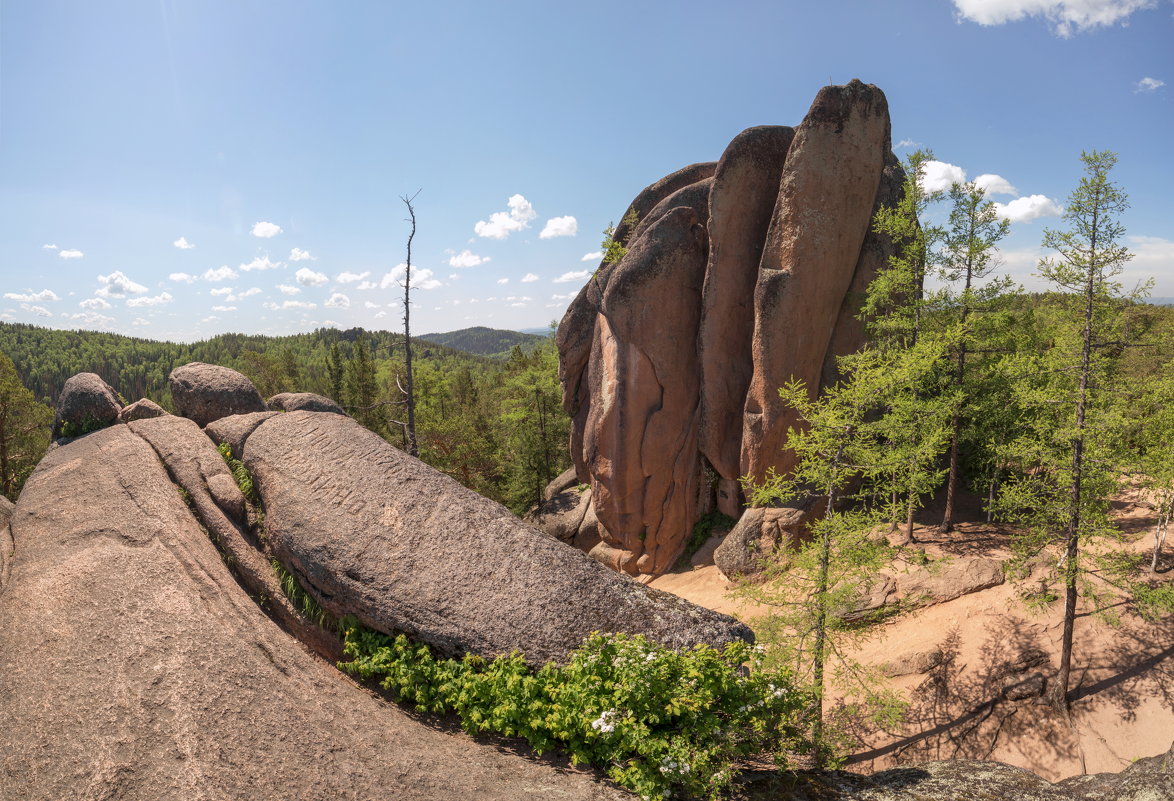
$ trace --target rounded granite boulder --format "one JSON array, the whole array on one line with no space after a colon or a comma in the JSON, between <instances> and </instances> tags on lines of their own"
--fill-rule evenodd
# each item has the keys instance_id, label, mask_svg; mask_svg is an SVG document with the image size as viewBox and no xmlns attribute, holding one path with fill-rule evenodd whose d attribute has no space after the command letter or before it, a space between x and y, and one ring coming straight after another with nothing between
<instances>
[{"instance_id":1,"label":"rounded granite boulder","mask_svg":"<svg viewBox=\"0 0 1174 801\"><path fill-rule=\"evenodd\" d=\"M334 400L319 394L307 392L292 393L288 392L275 395L268 399L267 405L270 410L286 412L299 411L310 411L343 414L347 414Z\"/></svg>"},{"instance_id":2,"label":"rounded granite boulder","mask_svg":"<svg viewBox=\"0 0 1174 801\"><path fill-rule=\"evenodd\" d=\"M122 405L116 393L101 377L94 373L78 373L67 380L58 399L53 432L54 436L74 436L109 426L117 422Z\"/></svg>"},{"instance_id":3,"label":"rounded granite boulder","mask_svg":"<svg viewBox=\"0 0 1174 801\"><path fill-rule=\"evenodd\" d=\"M225 416L266 411L267 407L253 383L241 373L225 367L197 362L193 362L177 368L171 372L169 379L173 402L179 415L193 420L202 427Z\"/></svg>"}]
</instances>

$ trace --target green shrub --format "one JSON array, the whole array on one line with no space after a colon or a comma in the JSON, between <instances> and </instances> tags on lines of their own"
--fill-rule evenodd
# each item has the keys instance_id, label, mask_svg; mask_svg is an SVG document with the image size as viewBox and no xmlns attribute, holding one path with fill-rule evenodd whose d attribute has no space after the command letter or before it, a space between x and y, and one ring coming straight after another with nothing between
<instances>
[{"instance_id":1,"label":"green shrub","mask_svg":"<svg viewBox=\"0 0 1174 801\"><path fill-rule=\"evenodd\" d=\"M253 504L259 504L259 499L252 477L241 461L233 457L230 445L226 443L220 443L217 448L231 472L243 495Z\"/></svg>"},{"instance_id":2,"label":"green shrub","mask_svg":"<svg viewBox=\"0 0 1174 801\"><path fill-rule=\"evenodd\" d=\"M457 714L468 733L491 732L525 739L539 753L556 748L568 753L573 763L601 766L614 781L648 799L662 799L679 790L696 797L718 798L730 787L737 762L746 756L772 753L783 768L791 757L809 750L801 737L813 698L795 689L788 673L761 671L760 650L741 642L730 644L720 651L703 645L680 653L649 642L640 636L592 634L564 666L549 663L535 671L518 653L490 660L470 655L459 660L436 657L428 646L368 630L353 621L343 622L345 652L352 660L339 666L362 679L376 681L396 699L432 712Z\"/></svg>"},{"instance_id":3,"label":"green shrub","mask_svg":"<svg viewBox=\"0 0 1174 801\"><path fill-rule=\"evenodd\" d=\"M60 433L60 437L78 437L107 427L110 425L87 415L80 424L70 421L64 421L61 426Z\"/></svg>"},{"instance_id":4,"label":"green shrub","mask_svg":"<svg viewBox=\"0 0 1174 801\"><path fill-rule=\"evenodd\" d=\"M332 631L338 626L337 621L319 605L317 601L307 593L294 576L277 560L273 559L270 564L279 581L282 591L303 616L317 625Z\"/></svg>"}]
</instances>

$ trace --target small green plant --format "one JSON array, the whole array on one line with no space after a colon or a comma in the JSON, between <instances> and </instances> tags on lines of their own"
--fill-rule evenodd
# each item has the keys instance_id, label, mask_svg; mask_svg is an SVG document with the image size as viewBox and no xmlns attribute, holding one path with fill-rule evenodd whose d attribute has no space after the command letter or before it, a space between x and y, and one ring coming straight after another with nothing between
<instances>
[{"instance_id":1,"label":"small green plant","mask_svg":"<svg viewBox=\"0 0 1174 801\"><path fill-rule=\"evenodd\" d=\"M270 564L278 579L283 592L304 617L321 627L334 631L338 626L337 621L319 605L317 601L307 593L294 576L277 560L273 559Z\"/></svg>"},{"instance_id":2,"label":"small green plant","mask_svg":"<svg viewBox=\"0 0 1174 801\"><path fill-rule=\"evenodd\" d=\"M812 698L795 688L788 673L761 670L761 650L739 641L719 650L704 646L679 652L648 642L641 636L592 634L564 666L551 663L533 670L518 653L490 659L469 655L460 660L437 657L428 646L371 631L352 622L344 623L344 650L352 660L339 666L361 679L375 681L396 699L438 714L456 713L468 733L489 732L526 739L538 753L557 748L569 754L573 763L602 766L614 781L648 799L663 799L678 791L688 797L719 799L731 785L736 763L749 756L771 753L781 767L810 746L799 734L807 727Z\"/></svg>"},{"instance_id":3,"label":"small green plant","mask_svg":"<svg viewBox=\"0 0 1174 801\"><path fill-rule=\"evenodd\" d=\"M628 252L626 245L639 222L639 216L633 208L627 212L622 221L621 226L627 226L627 235L621 240L615 238L616 226L611 222L604 230L604 238L601 243L603 254L602 263L606 265L614 264L620 261Z\"/></svg>"},{"instance_id":4,"label":"small green plant","mask_svg":"<svg viewBox=\"0 0 1174 801\"><path fill-rule=\"evenodd\" d=\"M589 489L591 484L581 483L577 484L575 488L578 493L581 494Z\"/></svg>"},{"instance_id":5,"label":"small green plant","mask_svg":"<svg viewBox=\"0 0 1174 801\"><path fill-rule=\"evenodd\" d=\"M718 510L713 510L702 517L694 526L681 557L678 561L678 565L687 565L692 557L705 543L713 534L715 530L730 530L735 525L736 521Z\"/></svg>"},{"instance_id":6,"label":"small green plant","mask_svg":"<svg viewBox=\"0 0 1174 801\"><path fill-rule=\"evenodd\" d=\"M108 424L87 415L79 424L72 421L64 421L61 426L61 437L78 437L108 427Z\"/></svg>"},{"instance_id":7,"label":"small green plant","mask_svg":"<svg viewBox=\"0 0 1174 801\"><path fill-rule=\"evenodd\" d=\"M181 498L187 507L195 513L195 508L193 499L189 491L182 487L183 486L175 485Z\"/></svg>"},{"instance_id":8,"label":"small green plant","mask_svg":"<svg viewBox=\"0 0 1174 801\"><path fill-rule=\"evenodd\" d=\"M226 443L220 443L217 448L227 465L243 495L253 504L259 504L259 498L251 475L241 461L233 457L230 445Z\"/></svg>"}]
</instances>

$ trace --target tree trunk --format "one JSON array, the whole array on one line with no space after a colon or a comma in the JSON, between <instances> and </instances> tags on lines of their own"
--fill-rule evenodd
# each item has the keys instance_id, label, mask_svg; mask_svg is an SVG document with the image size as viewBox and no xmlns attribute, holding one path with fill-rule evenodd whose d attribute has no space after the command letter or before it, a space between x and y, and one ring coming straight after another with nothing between
<instances>
[{"instance_id":1,"label":"tree trunk","mask_svg":"<svg viewBox=\"0 0 1174 801\"><path fill-rule=\"evenodd\" d=\"M1088 265L1088 277L1085 290L1084 326L1079 387L1075 417L1075 432L1072 442L1072 483L1069 502L1070 516L1066 538L1065 599L1061 659L1057 683L1056 700L1067 710L1077 593L1079 534L1081 515L1081 500L1085 420L1091 360L1093 308L1097 267L1095 261ZM1096 254L1098 213L1094 207L1092 221L1089 253Z\"/></svg>"},{"instance_id":2,"label":"tree trunk","mask_svg":"<svg viewBox=\"0 0 1174 801\"><path fill-rule=\"evenodd\" d=\"M825 655L827 628L831 540L830 527L824 526L821 540L820 561L817 583L818 608L815 629L813 676L815 718L812 729L812 736L815 752L815 769L824 768L823 729L823 714ZM829 520L834 510L839 465L843 452L842 444L833 459L832 472L833 478L829 481L827 493L828 498L825 509L825 520Z\"/></svg>"},{"instance_id":3,"label":"tree trunk","mask_svg":"<svg viewBox=\"0 0 1174 801\"><path fill-rule=\"evenodd\" d=\"M404 284L404 297L403 301L404 315L405 375L406 385L405 389L407 418L406 425L404 429L407 448L407 452L414 457L418 457L418 449L415 424L415 404L410 325L411 248L416 230L416 220L412 202L416 195L409 198L405 196L401 198L407 207L410 216L411 228L407 243L407 254Z\"/></svg>"}]
</instances>

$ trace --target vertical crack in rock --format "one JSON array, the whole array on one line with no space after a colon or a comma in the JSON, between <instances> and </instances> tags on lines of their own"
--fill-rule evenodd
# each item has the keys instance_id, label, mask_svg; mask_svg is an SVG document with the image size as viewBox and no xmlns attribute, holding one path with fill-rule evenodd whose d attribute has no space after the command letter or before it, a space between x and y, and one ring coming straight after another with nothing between
<instances>
[{"instance_id":1,"label":"vertical crack in rock","mask_svg":"<svg viewBox=\"0 0 1174 801\"><path fill-rule=\"evenodd\" d=\"M169 415L130 422L127 427L151 446L164 466L173 483L187 492L197 518L229 560L231 569L243 586L282 627L330 661L337 661L342 655L337 638L305 619L285 595L266 554L245 538L247 523L246 502L225 462L207 435L191 420Z\"/></svg>"}]
</instances>

